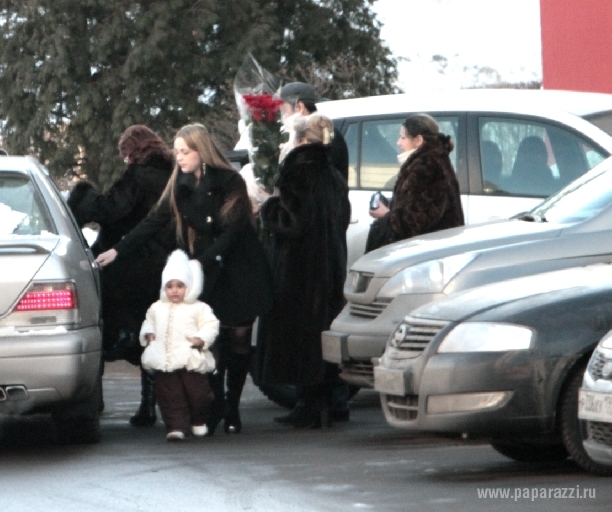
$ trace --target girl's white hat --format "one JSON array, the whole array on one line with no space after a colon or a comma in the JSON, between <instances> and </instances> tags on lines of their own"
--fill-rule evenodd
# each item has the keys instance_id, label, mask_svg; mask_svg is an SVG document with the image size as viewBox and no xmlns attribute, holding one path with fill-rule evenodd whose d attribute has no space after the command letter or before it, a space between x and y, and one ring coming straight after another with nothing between
<instances>
[{"instance_id":1,"label":"girl's white hat","mask_svg":"<svg viewBox=\"0 0 612 512\"><path fill-rule=\"evenodd\" d=\"M186 287L186 293L184 301L191 303L195 301L201 293L203 288L203 275L200 264L197 260L190 260L185 252L181 250L175 250L169 256L165 267L162 273L162 283L160 295L161 300L168 300L165 291L165 287L167 283L173 280L181 281Z\"/></svg>"}]
</instances>

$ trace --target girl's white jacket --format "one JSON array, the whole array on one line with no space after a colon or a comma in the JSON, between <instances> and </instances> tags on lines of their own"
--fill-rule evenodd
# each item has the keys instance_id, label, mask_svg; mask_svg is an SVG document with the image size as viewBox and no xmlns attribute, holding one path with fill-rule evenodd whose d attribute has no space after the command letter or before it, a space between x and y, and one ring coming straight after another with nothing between
<instances>
[{"instance_id":1,"label":"girl's white jacket","mask_svg":"<svg viewBox=\"0 0 612 512\"><path fill-rule=\"evenodd\" d=\"M202 288L202 282L201 271L198 266L199 276L194 268L195 277L193 285L188 287L185 299L182 303L172 303L168 299L162 286L160 300L154 303L148 310L140 332L140 339L141 345L146 346L141 359L143 369L169 372L181 369L202 373L213 372L215 368L215 360L209 349L218 336L220 323L210 307L203 302L195 300ZM204 346L200 349L192 347L186 336L199 338L204 342ZM147 345L146 336L149 332L155 334L155 339Z\"/></svg>"},{"instance_id":2,"label":"girl's white jacket","mask_svg":"<svg viewBox=\"0 0 612 512\"><path fill-rule=\"evenodd\" d=\"M215 360L209 349L214 342L219 332L219 321L207 304L199 301L192 303L175 303L160 300L153 304L148 311L140 333L141 345L146 346L145 334L154 333L156 337L146 348L141 359L143 368L150 370L169 372L184 368L188 370L203 373L215 371ZM201 338L205 342L202 350L192 347L186 336Z\"/></svg>"}]
</instances>

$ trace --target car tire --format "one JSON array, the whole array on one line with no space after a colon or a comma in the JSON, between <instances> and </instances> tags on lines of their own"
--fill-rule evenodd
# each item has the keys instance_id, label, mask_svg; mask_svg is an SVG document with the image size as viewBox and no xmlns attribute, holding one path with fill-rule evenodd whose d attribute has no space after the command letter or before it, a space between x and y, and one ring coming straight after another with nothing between
<instances>
[{"instance_id":1,"label":"car tire","mask_svg":"<svg viewBox=\"0 0 612 512\"><path fill-rule=\"evenodd\" d=\"M290 409L294 408L298 400L297 396L296 387L291 385L284 385L280 384L268 385L261 384L257 386L263 394L269 399L280 406ZM349 399L355 396L360 388L354 385L349 385Z\"/></svg>"},{"instance_id":2,"label":"car tire","mask_svg":"<svg viewBox=\"0 0 612 512\"><path fill-rule=\"evenodd\" d=\"M69 404L65 404L56 408L52 413L52 435L54 443L63 445L70 444L93 444L99 442L101 437L100 422L100 407L102 400L102 377L100 375L92 392L86 399L80 402Z\"/></svg>"},{"instance_id":3,"label":"car tire","mask_svg":"<svg viewBox=\"0 0 612 512\"><path fill-rule=\"evenodd\" d=\"M568 453L563 443L547 442L539 442L526 440L496 439L490 441L491 445L496 451L505 456L516 461L528 463L547 462L557 462L562 461L568 458Z\"/></svg>"},{"instance_id":4,"label":"car tire","mask_svg":"<svg viewBox=\"0 0 612 512\"><path fill-rule=\"evenodd\" d=\"M584 372L588 363L586 361L579 364L570 375L563 389L560 399L560 408L559 412L561 433L563 442L570 456L578 466L585 470L598 475L612 475L612 467L600 464L594 461L589 457L584 448L583 443L585 428L584 421L578 419L577 413L578 409L578 392L582 384Z\"/></svg>"}]
</instances>

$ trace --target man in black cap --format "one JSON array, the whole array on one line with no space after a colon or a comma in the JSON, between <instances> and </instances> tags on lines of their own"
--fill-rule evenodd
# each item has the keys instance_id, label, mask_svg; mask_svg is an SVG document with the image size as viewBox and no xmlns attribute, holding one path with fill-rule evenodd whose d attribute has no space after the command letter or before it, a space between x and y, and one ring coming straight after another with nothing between
<instances>
[{"instance_id":1,"label":"man in black cap","mask_svg":"<svg viewBox=\"0 0 612 512\"><path fill-rule=\"evenodd\" d=\"M285 102L282 107L283 116L286 117L298 113L305 116L309 115L317 111L316 102L316 92L313 86L302 82L291 82L282 87L280 91L280 97ZM348 182L348 170L349 162L347 145L342 135L337 128L334 128L334 134L331 145L331 163L340 173Z\"/></svg>"}]
</instances>

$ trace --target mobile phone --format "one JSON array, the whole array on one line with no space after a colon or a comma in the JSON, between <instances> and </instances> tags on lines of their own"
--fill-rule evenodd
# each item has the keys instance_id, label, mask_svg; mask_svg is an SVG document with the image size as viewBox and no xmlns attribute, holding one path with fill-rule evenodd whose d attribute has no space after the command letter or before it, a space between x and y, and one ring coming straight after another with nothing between
<instances>
[{"instance_id":1,"label":"mobile phone","mask_svg":"<svg viewBox=\"0 0 612 512\"><path fill-rule=\"evenodd\" d=\"M371 210L376 210L380 206L381 194L381 193L382 192L378 191L371 195L370 205L369 206Z\"/></svg>"}]
</instances>

